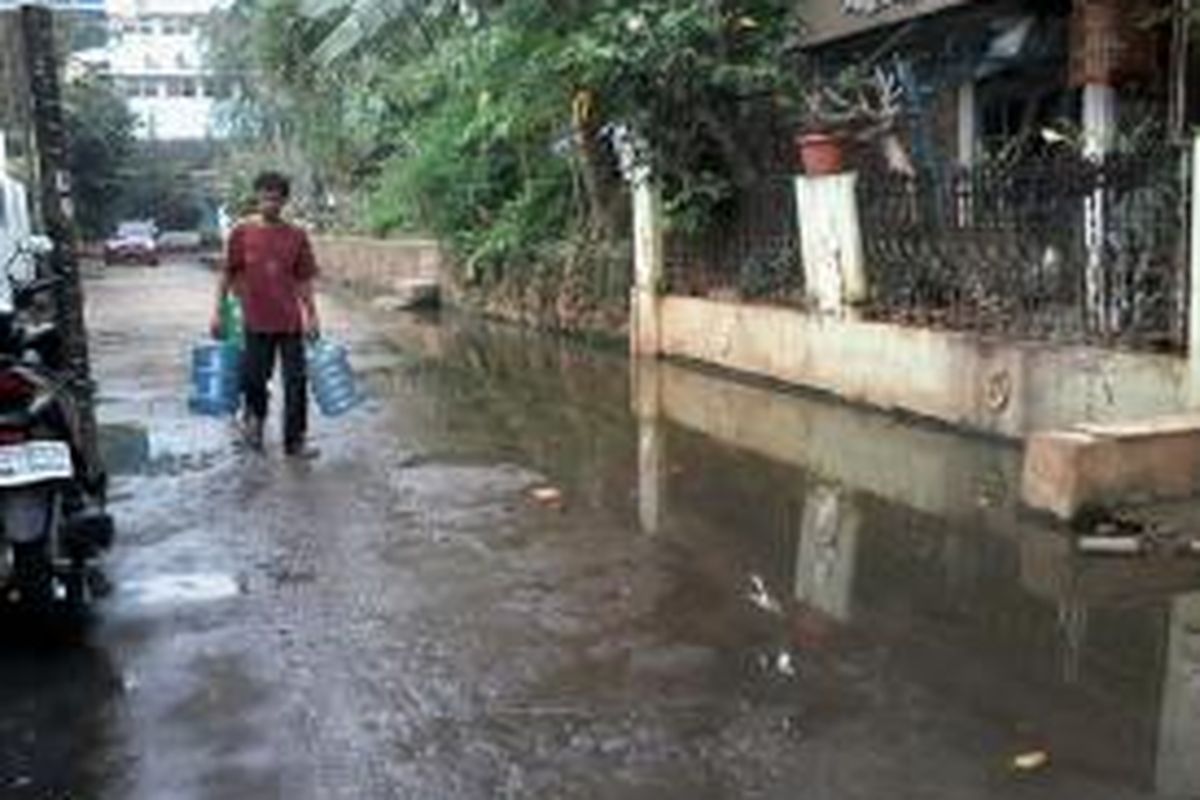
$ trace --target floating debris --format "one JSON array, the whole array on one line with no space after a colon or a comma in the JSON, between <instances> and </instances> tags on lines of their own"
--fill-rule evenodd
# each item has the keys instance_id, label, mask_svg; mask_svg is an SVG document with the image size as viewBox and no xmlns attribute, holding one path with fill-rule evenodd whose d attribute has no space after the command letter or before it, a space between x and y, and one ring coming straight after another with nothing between
<instances>
[{"instance_id":1,"label":"floating debris","mask_svg":"<svg viewBox=\"0 0 1200 800\"><path fill-rule=\"evenodd\" d=\"M1014 757L1012 761L1012 767L1015 771L1022 772L1031 772L1043 769L1049 764L1050 760L1049 754L1043 750L1035 750L1022 753Z\"/></svg>"},{"instance_id":2,"label":"floating debris","mask_svg":"<svg viewBox=\"0 0 1200 800\"><path fill-rule=\"evenodd\" d=\"M1091 555L1116 555L1129 556L1142 555L1148 553L1153 549L1149 540L1142 536L1081 536L1076 541L1076 546L1079 552Z\"/></svg>"},{"instance_id":3,"label":"floating debris","mask_svg":"<svg viewBox=\"0 0 1200 800\"><path fill-rule=\"evenodd\" d=\"M779 602L772 597L767 590L765 583L761 577L755 574L750 576L751 589L747 596L754 605L767 612L778 614L782 612L782 607Z\"/></svg>"},{"instance_id":4,"label":"floating debris","mask_svg":"<svg viewBox=\"0 0 1200 800\"><path fill-rule=\"evenodd\" d=\"M564 503L564 496L560 489L550 486L540 486L532 488L529 492L529 497L534 501L545 506L555 508L561 508Z\"/></svg>"}]
</instances>

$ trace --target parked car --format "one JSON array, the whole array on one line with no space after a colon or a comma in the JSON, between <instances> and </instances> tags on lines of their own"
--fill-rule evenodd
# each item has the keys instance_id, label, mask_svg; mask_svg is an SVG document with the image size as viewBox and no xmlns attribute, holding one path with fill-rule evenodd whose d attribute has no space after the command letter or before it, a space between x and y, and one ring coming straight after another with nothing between
<instances>
[{"instance_id":1,"label":"parked car","mask_svg":"<svg viewBox=\"0 0 1200 800\"><path fill-rule=\"evenodd\" d=\"M156 228L153 222L143 221L130 221L119 224L115 235L104 242L104 260L106 264L133 263L154 266L159 265L159 248L156 241Z\"/></svg>"}]
</instances>

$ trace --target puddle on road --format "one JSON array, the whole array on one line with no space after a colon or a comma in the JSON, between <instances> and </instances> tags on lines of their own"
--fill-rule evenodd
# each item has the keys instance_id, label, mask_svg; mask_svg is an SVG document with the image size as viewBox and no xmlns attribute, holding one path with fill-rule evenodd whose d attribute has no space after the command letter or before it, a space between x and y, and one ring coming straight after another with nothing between
<instances>
[{"instance_id":1,"label":"puddle on road","mask_svg":"<svg viewBox=\"0 0 1200 800\"><path fill-rule=\"evenodd\" d=\"M126 601L136 606L143 607L170 605L183 605L215 602L238 596L241 591L238 581L232 575L221 573L190 573L159 575L122 582L118 588L119 595Z\"/></svg>"},{"instance_id":2,"label":"puddle on road","mask_svg":"<svg viewBox=\"0 0 1200 800\"><path fill-rule=\"evenodd\" d=\"M212 443L222 438L212 436L212 423L207 420L185 420L176 426L156 425L153 437L147 425L131 423L113 423L100 425L99 442L102 457L111 476L141 475L146 476L175 475L209 469L221 458L223 450Z\"/></svg>"},{"instance_id":3,"label":"puddle on road","mask_svg":"<svg viewBox=\"0 0 1200 800\"><path fill-rule=\"evenodd\" d=\"M661 680L654 687L694 684L732 701L761 703L763 715L815 703L805 735L813 748L829 735L830 756L886 765L899 776L918 770L931 787L1007 767L1013 754L1046 746L1054 775L1075 781L1055 797L1084 796L1084 787L1111 786L1116 796L1200 797L1200 684L1195 631L1200 624L1200 564L1089 560L1076 555L1064 535L1028 522L1017 512L1020 450L793 393L783 393L672 364L647 365L632 382L656 407L633 418L628 363L616 355L525 333L453 324L436 335L425 326L407 335L416 365L392 384L399 416L423 415L412 446L419 452L452 446L493 462L517 463L562 487L573 499L570 516L600 530L617 519L633 537L655 537L670 567L658 580L653 608L631 631L609 630L613 645L555 688L589 699L606 691L635 692L638 675ZM880 732L837 746L839 724ZM549 613L538 605L557 602L548 590L527 600L529 614Z\"/></svg>"}]
</instances>

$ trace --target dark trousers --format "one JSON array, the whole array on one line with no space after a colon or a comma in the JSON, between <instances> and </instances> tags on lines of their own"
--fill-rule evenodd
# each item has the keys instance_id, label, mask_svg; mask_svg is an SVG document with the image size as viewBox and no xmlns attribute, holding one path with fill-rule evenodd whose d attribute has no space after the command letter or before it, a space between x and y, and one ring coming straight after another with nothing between
<instances>
[{"instance_id":1,"label":"dark trousers","mask_svg":"<svg viewBox=\"0 0 1200 800\"><path fill-rule=\"evenodd\" d=\"M259 419L266 419L269 405L269 382L274 370L277 353L281 362L284 391L284 446L289 449L302 445L307 431L307 384L304 335L297 333L258 333L247 331L245 335L245 349L243 365L243 391L248 413Z\"/></svg>"}]
</instances>

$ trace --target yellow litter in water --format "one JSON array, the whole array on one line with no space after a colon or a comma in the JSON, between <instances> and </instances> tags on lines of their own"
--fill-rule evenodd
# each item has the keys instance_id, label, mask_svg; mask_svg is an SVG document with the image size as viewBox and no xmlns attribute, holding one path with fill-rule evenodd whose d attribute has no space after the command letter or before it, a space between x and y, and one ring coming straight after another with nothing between
<instances>
[{"instance_id":1,"label":"yellow litter in water","mask_svg":"<svg viewBox=\"0 0 1200 800\"><path fill-rule=\"evenodd\" d=\"M1046 766L1050 762L1049 754L1044 751L1037 750L1023 753L1014 757L1012 764L1014 769L1018 771L1027 772L1040 769Z\"/></svg>"}]
</instances>

